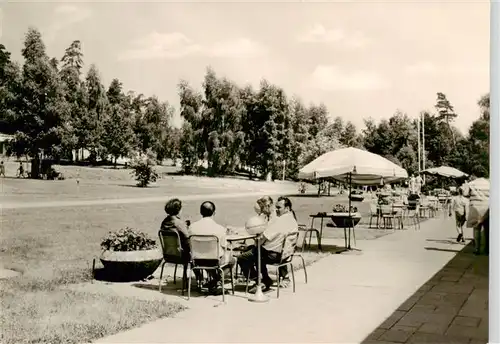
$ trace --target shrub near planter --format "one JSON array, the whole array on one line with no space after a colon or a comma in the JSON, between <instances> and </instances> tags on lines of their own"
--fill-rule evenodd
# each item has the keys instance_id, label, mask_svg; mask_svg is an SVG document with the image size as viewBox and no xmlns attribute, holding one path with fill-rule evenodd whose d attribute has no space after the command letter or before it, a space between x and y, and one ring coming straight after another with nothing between
<instances>
[{"instance_id":1,"label":"shrub near planter","mask_svg":"<svg viewBox=\"0 0 500 344\"><path fill-rule=\"evenodd\" d=\"M110 232L108 236L102 241L101 246L104 250L100 258L104 267L105 273L108 279L119 281L138 281L144 279L152 274L158 268L164 256L154 240L150 238L144 233L129 228L125 228L115 232Z\"/></svg>"}]
</instances>

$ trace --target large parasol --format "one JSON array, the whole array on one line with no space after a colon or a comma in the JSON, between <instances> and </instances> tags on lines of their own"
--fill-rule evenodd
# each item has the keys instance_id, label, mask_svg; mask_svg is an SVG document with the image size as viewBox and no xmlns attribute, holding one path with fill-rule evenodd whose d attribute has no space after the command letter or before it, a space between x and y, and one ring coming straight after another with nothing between
<instances>
[{"instance_id":1,"label":"large parasol","mask_svg":"<svg viewBox=\"0 0 500 344\"><path fill-rule=\"evenodd\" d=\"M332 151L324 154L302 168L299 172L299 179L310 179L331 178L352 184L361 185L379 185L385 183L389 183L408 178L408 174L406 170L385 158L373 153L352 147Z\"/></svg>"},{"instance_id":2,"label":"large parasol","mask_svg":"<svg viewBox=\"0 0 500 344\"><path fill-rule=\"evenodd\" d=\"M467 174L455 168L447 166L439 166L441 167L430 168L422 171L422 173L432 175L436 175L447 178L453 178L455 179L464 178L468 176Z\"/></svg>"},{"instance_id":3,"label":"large parasol","mask_svg":"<svg viewBox=\"0 0 500 344\"><path fill-rule=\"evenodd\" d=\"M309 179L332 178L349 184L349 195L351 194L352 184L361 185L380 185L386 183L390 183L408 178L408 174L406 170L385 158L375 154L359 149L352 147L331 151L322 155L302 168L299 172L299 179ZM351 197L349 197L349 218L351 215Z\"/></svg>"}]
</instances>

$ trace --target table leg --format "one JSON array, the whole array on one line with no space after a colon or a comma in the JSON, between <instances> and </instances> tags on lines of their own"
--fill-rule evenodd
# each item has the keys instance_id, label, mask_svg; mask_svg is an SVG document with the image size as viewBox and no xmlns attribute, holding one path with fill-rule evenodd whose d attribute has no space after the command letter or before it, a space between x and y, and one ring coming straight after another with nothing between
<instances>
[{"instance_id":1,"label":"table leg","mask_svg":"<svg viewBox=\"0 0 500 344\"><path fill-rule=\"evenodd\" d=\"M322 238L323 224L323 218L324 220L323 216L321 219L321 223L320 232L318 240L318 248L321 252L322 251L321 242Z\"/></svg>"},{"instance_id":2,"label":"table leg","mask_svg":"<svg viewBox=\"0 0 500 344\"><path fill-rule=\"evenodd\" d=\"M261 286L261 246L259 243L258 239L256 239L257 251L258 255L257 270L258 274L256 292L254 296L249 298L248 300L252 302L262 303L270 301L269 300L269 298L265 295L263 294Z\"/></svg>"},{"instance_id":3,"label":"table leg","mask_svg":"<svg viewBox=\"0 0 500 344\"><path fill-rule=\"evenodd\" d=\"M353 223L352 230L354 243L354 247L355 247L357 246L355 232L355 227Z\"/></svg>"},{"instance_id":4,"label":"table leg","mask_svg":"<svg viewBox=\"0 0 500 344\"><path fill-rule=\"evenodd\" d=\"M348 235L348 244L347 249L350 250L351 250L351 227L349 224Z\"/></svg>"},{"instance_id":5,"label":"table leg","mask_svg":"<svg viewBox=\"0 0 500 344\"><path fill-rule=\"evenodd\" d=\"M348 247L347 234L347 229L345 225L345 223L343 227L344 233L344 249L337 251L335 252L338 254L342 253L343 252L348 251Z\"/></svg>"},{"instance_id":6,"label":"table leg","mask_svg":"<svg viewBox=\"0 0 500 344\"><path fill-rule=\"evenodd\" d=\"M309 234L309 239L308 248L310 249L312 238L312 231L310 231ZM314 226L315 219L314 216L311 220L311 227L310 227L311 229L315 227ZM305 235L305 239L304 244L307 240L307 231Z\"/></svg>"}]
</instances>

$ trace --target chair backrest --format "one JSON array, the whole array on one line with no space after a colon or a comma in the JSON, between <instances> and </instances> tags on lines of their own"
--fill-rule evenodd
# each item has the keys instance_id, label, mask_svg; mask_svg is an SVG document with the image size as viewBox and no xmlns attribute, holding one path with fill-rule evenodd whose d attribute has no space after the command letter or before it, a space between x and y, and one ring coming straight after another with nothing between
<instances>
[{"instance_id":1,"label":"chair backrest","mask_svg":"<svg viewBox=\"0 0 500 344\"><path fill-rule=\"evenodd\" d=\"M376 215L378 211L378 204L375 202L370 202L370 211L371 215Z\"/></svg>"},{"instance_id":2,"label":"chair backrest","mask_svg":"<svg viewBox=\"0 0 500 344\"><path fill-rule=\"evenodd\" d=\"M219 238L214 235L192 235L189 237L189 241L191 252L191 256L192 260L219 260L220 256L220 247Z\"/></svg>"},{"instance_id":3,"label":"chair backrest","mask_svg":"<svg viewBox=\"0 0 500 344\"><path fill-rule=\"evenodd\" d=\"M404 205L408 205L408 197L407 195L403 195L402 198L402 202Z\"/></svg>"},{"instance_id":4,"label":"chair backrest","mask_svg":"<svg viewBox=\"0 0 500 344\"><path fill-rule=\"evenodd\" d=\"M288 258L295 252L298 240L299 234L299 232L291 232L286 235L283 241L281 259L282 262Z\"/></svg>"},{"instance_id":5,"label":"chair backrest","mask_svg":"<svg viewBox=\"0 0 500 344\"><path fill-rule=\"evenodd\" d=\"M165 261L175 263L181 260L183 252L180 236L178 232L169 230L160 230L158 233L159 238L162 249L163 255Z\"/></svg>"},{"instance_id":6,"label":"chair backrest","mask_svg":"<svg viewBox=\"0 0 500 344\"><path fill-rule=\"evenodd\" d=\"M380 208L380 212L383 214L389 214L393 213L394 209L392 204L387 204L389 205L381 205Z\"/></svg>"}]
</instances>

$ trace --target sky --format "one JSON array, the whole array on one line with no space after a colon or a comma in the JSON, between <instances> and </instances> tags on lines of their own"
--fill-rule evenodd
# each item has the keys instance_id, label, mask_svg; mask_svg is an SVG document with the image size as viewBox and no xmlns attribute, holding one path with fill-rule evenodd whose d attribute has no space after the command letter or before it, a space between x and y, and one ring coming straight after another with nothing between
<instances>
[{"instance_id":1,"label":"sky","mask_svg":"<svg viewBox=\"0 0 500 344\"><path fill-rule=\"evenodd\" d=\"M464 134L472 122L479 116L478 99L489 90L489 1L393 1L293 2L289 1L257 2L120 2L4 2L0 1L0 40L12 53L13 59L21 61L20 53L26 31L31 25L41 31L49 56L60 58L73 39L82 41L85 65L96 64L106 85L114 78L121 80L125 89L148 95L155 95L179 109L178 82L183 78L200 91L207 66L211 66L219 76L228 78L243 86L248 83L257 86L263 78L283 88L288 95L300 98L307 104L323 102L329 109L330 116L352 121L361 130L364 126L363 118L371 117L377 121L389 117L399 109L415 119L422 110L434 110L437 92L445 93L458 114L455 124ZM181 123L177 113L175 123Z\"/></svg>"}]
</instances>

